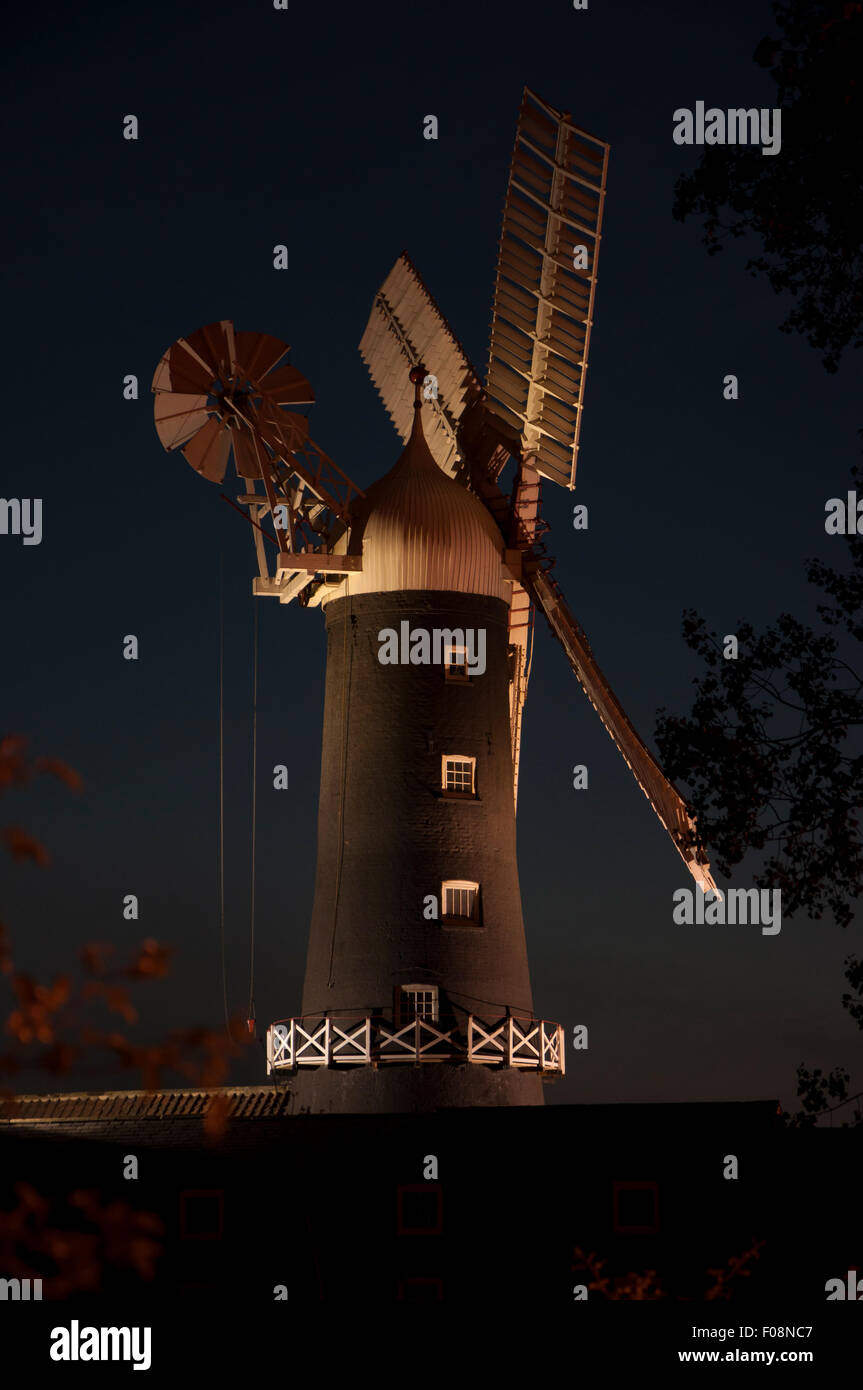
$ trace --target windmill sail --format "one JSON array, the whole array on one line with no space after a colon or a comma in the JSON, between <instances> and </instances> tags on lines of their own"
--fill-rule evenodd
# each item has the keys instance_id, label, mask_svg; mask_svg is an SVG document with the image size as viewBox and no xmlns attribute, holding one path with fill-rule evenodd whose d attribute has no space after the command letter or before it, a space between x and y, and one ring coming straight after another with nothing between
<instances>
[{"instance_id":1,"label":"windmill sail","mask_svg":"<svg viewBox=\"0 0 863 1390\"><path fill-rule=\"evenodd\" d=\"M413 388L408 378L408 368L422 364L435 379L436 396L429 396L425 412L425 438L436 462L449 476L458 476L461 459L457 439L459 427L467 408L481 397L482 386L465 353L406 253L402 253L377 293L359 348L375 385L402 441L406 442L413 424Z\"/></svg>"},{"instance_id":2,"label":"windmill sail","mask_svg":"<svg viewBox=\"0 0 863 1390\"><path fill-rule=\"evenodd\" d=\"M503 218L494 302L487 387L489 409L522 436L525 454L542 476L572 488L574 484L593 310L609 145L582 130L525 88L520 113Z\"/></svg>"},{"instance_id":3,"label":"windmill sail","mask_svg":"<svg viewBox=\"0 0 863 1390\"><path fill-rule=\"evenodd\" d=\"M706 859L699 857L695 845L696 826L680 794L668 778L632 725L595 660L585 633L568 608L557 587L543 571L537 570L523 578L525 587L546 617L555 635L564 647L576 677L696 881L704 891L717 891Z\"/></svg>"}]
</instances>

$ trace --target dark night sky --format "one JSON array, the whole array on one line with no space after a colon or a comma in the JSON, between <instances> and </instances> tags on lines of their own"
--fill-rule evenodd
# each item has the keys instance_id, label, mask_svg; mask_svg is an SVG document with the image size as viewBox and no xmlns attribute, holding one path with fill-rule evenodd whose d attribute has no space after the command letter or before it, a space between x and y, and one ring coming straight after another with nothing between
<instances>
[{"instance_id":1,"label":"dark night sky","mask_svg":"<svg viewBox=\"0 0 863 1390\"><path fill-rule=\"evenodd\" d=\"M46 840L52 866L4 865L3 913L23 966L45 975L67 969L82 941L129 943L149 934L179 949L171 979L141 990L142 1037L187 1023L221 1023L216 908L218 555L225 557L229 997L241 1009L247 992L253 546L246 525L154 433L149 383L160 355L176 338L220 317L284 338L317 390L311 433L362 487L390 468L400 447L356 350L374 294L400 250L406 247L475 363L484 370L499 224L521 90L525 83L613 146L576 500L589 505L590 530L571 530L572 496L547 484L544 504L560 582L626 712L650 740L658 707L687 708L696 661L680 639L680 610L693 605L723 632L813 605L801 562L831 550L823 528L825 498L844 491L856 450L855 363L831 379L806 343L777 332L784 304L743 272L744 244L708 259L696 225L671 220L672 184L696 156L671 142L675 107L773 105L773 83L750 59L772 16L762 3L601 3L576 13L567 0L516 5L292 3L283 14L266 3L21 8L6 24L4 180L10 215L2 264L6 335L3 495L45 499L42 545L0 536L3 642L2 725L76 766L87 782L81 797L45 780L5 801L3 812ZM672 893L690 878L541 621L524 734L519 813L520 867L536 1008L544 1017L590 1025L590 1051L569 1055L567 1080L546 1091L549 1102L794 1098L794 1066L860 1062L860 1036L839 1004L852 937L829 921L787 920L773 939L753 927L687 928L672 923ZM261 1025L298 1010L313 881L324 667L321 613L260 602L261 649L257 1017ZM589 765L590 791L571 790L572 763ZM141 922L122 921L125 893L141 896ZM289 764L290 791L271 791L275 762ZM723 401L722 377L738 374L741 400ZM291 269L273 271L272 246L287 243ZM122 660L124 634L139 636L141 660ZM122 378L139 375L140 401L123 401ZM138 143L122 140L124 114L140 118ZM424 114L439 116L440 140L422 139ZM257 1056L235 1078L264 1079Z\"/></svg>"}]
</instances>

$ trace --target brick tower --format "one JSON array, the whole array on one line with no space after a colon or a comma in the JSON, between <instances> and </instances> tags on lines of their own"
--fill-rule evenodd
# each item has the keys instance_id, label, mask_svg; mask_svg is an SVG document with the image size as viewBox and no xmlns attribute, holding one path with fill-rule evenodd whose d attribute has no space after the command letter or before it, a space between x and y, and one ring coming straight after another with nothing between
<instances>
[{"instance_id":1,"label":"brick tower","mask_svg":"<svg viewBox=\"0 0 863 1390\"><path fill-rule=\"evenodd\" d=\"M482 502L438 467L422 433L421 373L415 372L414 429L398 462L353 508L348 551L363 563L325 605L328 642L316 881L301 1016L270 1031L270 1065L291 1067L298 1108L319 1111L398 1111L462 1105L543 1104L541 1072L559 1070L562 1056L558 1026L534 1019L517 868L510 705L509 586L500 531Z\"/></svg>"}]
</instances>

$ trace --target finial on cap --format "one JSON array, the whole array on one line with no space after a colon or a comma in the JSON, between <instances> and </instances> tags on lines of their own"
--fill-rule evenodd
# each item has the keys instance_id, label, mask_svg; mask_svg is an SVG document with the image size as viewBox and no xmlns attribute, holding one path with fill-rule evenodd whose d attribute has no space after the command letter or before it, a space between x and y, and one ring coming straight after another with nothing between
<instances>
[{"instance_id":1,"label":"finial on cap","mask_svg":"<svg viewBox=\"0 0 863 1390\"><path fill-rule=\"evenodd\" d=\"M414 411L420 411L422 407L421 387L425 379L428 374L425 367L420 363L410 369L409 376L410 381L414 384L415 391L414 406Z\"/></svg>"}]
</instances>

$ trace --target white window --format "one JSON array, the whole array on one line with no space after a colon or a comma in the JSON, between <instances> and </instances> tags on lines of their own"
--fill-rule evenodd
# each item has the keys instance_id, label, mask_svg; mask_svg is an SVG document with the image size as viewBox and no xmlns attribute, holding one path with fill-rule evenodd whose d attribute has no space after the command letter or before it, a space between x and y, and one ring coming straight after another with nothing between
<instances>
[{"instance_id":1,"label":"white window","mask_svg":"<svg viewBox=\"0 0 863 1390\"><path fill-rule=\"evenodd\" d=\"M406 1024L418 1018L437 1022L439 1015L438 987L424 984L401 986L400 1007L400 1023Z\"/></svg>"},{"instance_id":2,"label":"white window","mask_svg":"<svg viewBox=\"0 0 863 1390\"><path fill-rule=\"evenodd\" d=\"M443 918L475 921L477 917L479 885L474 882L455 880L442 883Z\"/></svg>"},{"instance_id":3,"label":"white window","mask_svg":"<svg viewBox=\"0 0 863 1390\"><path fill-rule=\"evenodd\" d=\"M445 647L444 658L445 679L453 681L460 681L465 682L470 680L470 676L467 658L467 647L449 644Z\"/></svg>"},{"instance_id":4,"label":"white window","mask_svg":"<svg viewBox=\"0 0 863 1390\"><path fill-rule=\"evenodd\" d=\"M466 795L475 795L475 770L476 758L464 755L442 755L442 789L448 792Z\"/></svg>"}]
</instances>

